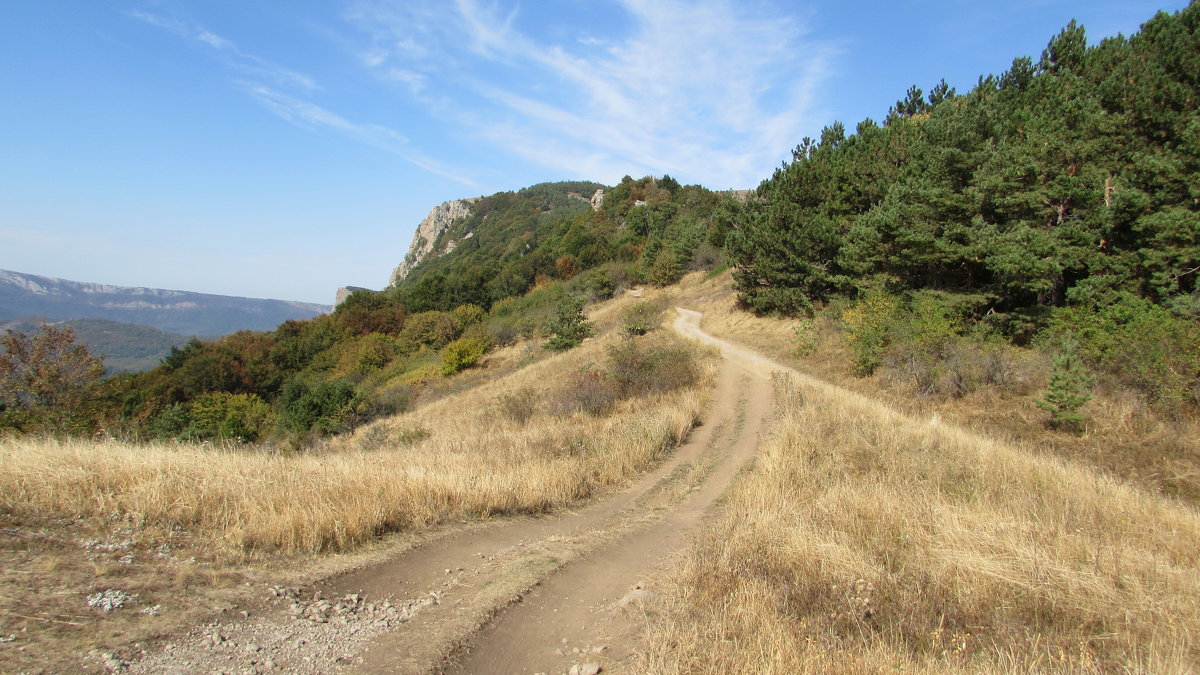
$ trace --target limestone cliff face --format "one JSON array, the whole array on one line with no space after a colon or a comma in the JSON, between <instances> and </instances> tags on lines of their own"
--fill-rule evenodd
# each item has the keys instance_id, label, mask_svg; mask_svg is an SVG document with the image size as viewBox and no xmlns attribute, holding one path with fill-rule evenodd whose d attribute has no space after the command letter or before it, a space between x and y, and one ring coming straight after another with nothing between
<instances>
[{"instance_id":1,"label":"limestone cliff face","mask_svg":"<svg viewBox=\"0 0 1200 675\"><path fill-rule=\"evenodd\" d=\"M335 297L335 302L333 306L335 310L340 305L353 293L359 291L368 291L372 290L361 287L349 286L338 288Z\"/></svg>"},{"instance_id":2,"label":"limestone cliff face","mask_svg":"<svg viewBox=\"0 0 1200 675\"><path fill-rule=\"evenodd\" d=\"M418 226L405 259L392 273L389 285L394 285L404 279L413 268L433 254L443 253L433 251L434 244L440 235L454 222L469 215L471 202L477 200L454 200L443 203L434 208L430 213Z\"/></svg>"}]
</instances>

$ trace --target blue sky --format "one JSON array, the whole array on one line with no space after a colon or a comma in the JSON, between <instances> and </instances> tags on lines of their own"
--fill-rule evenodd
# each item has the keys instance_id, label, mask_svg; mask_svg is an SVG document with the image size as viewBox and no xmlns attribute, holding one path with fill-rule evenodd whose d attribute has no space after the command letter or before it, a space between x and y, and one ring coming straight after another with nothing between
<instances>
[{"instance_id":1,"label":"blue sky","mask_svg":"<svg viewBox=\"0 0 1200 675\"><path fill-rule=\"evenodd\" d=\"M754 187L785 159L799 140L835 120L880 119L912 83L928 90L940 77L964 92L983 74L1005 71L1015 56L1034 56L1073 17L1087 27L1090 40L1133 31L1158 10L1176 11L1186 1L1051 0L878 2L727 0L546 0L539 2L467 0L127 0L14 0L0 11L0 268L77 280L328 303L342 284L380 288L403 257L417 223L436 203L554 180L587 179L613 184L624 175L668 174L715 189Z\"/></svg>"}]
</instances>

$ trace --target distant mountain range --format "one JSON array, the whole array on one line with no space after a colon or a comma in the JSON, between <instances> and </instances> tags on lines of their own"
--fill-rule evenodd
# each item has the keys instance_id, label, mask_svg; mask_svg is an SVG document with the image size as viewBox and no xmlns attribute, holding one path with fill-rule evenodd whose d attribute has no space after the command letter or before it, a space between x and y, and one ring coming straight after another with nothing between
<instances>
[{"instance_id":1,"label":"distant mountain range","mask_svg":"<svg viewBox=\"0 0 1200 675\"><path fill-rule=\"evenodd\" d=\"M189 336L221 336L241 330L271 330L287 319L305 319L332 311L329 305L269 299L258 299L159 289L127 287L72 281L4 270L0 270L0 321L10 321L30 317L43 317L60 321L79 319L100 319L152 327L163 331Z\"/></svg>"}]
</instances>

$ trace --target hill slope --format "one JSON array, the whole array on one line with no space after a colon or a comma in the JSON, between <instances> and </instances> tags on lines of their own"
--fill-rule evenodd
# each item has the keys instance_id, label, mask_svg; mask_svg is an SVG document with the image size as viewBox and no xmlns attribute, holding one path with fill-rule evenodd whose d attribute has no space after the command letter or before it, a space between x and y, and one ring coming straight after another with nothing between
<instances>
[{"instance_id":1,"label":"hill slope","mask_svg":"<svg viewBox=\"0 0 1200 675\"><path fill-rule=\"evenodd\" d=\"M170 352L173 347L182 347L188 343L190 336L163 331L149 326L117 322L105 319L76 319L60 323L73 329L78 339L94 354L103 356L105 367L109 375L149 370L158 365ZM8 329L29 334L37 331L44 323L56 323L43 317L26 317L15 321L0 322L0 329Z\"/></svg>"}]
</instances>

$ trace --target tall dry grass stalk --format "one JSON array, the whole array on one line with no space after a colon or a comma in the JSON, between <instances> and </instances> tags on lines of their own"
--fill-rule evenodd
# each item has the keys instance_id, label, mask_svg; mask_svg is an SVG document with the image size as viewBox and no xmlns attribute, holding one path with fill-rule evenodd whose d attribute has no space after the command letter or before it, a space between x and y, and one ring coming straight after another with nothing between
<instances>
[{"instance_id":1,"label":"tall dry grass stalk","mask_svg":"<svg viewBox=\"0 0 1200 675\"><path fill-rule=\"evenodd\" d=\"M278 456L251 449L167 444L134 445L112 442L0 439L0 508L19 517L108 518L114 513L142 526L180 526L231 551L244 554L265 551L311 552L344 549L386 531L425 528L448 521L504 514L541 512L571 504L624 481L658 461L685 436L703 410L714 369L710 366L695 387L624 401L609 416L553 416L541 405L524 424L503 416L495 402L501 393L524 388L545 399L587 363L603 361L604 347L619 338L609 334L568 353L535 363L509 376L439 400L416 411L375 423L333 443L319 453ZM615 310L607 307L601 317L611 316Z\"/></svg>"},{"instance_id":2,"label":"tall dry grass stalk","mask_svg":"<svg viewBox=\"0 0 1200 675\"><path fill-rule=\"evenodd\" d=\"M684 561L669 594L669 608L654 624L644 655L653 673L938 672L1197 672L1200 660L1200 515L1193 509L1074 464L1027 452L941 423L910 418L851 393L805 380L789 379L778 384L781 415L754 468L734 488L724 513Z\"/></svg>"}]
</instances>

